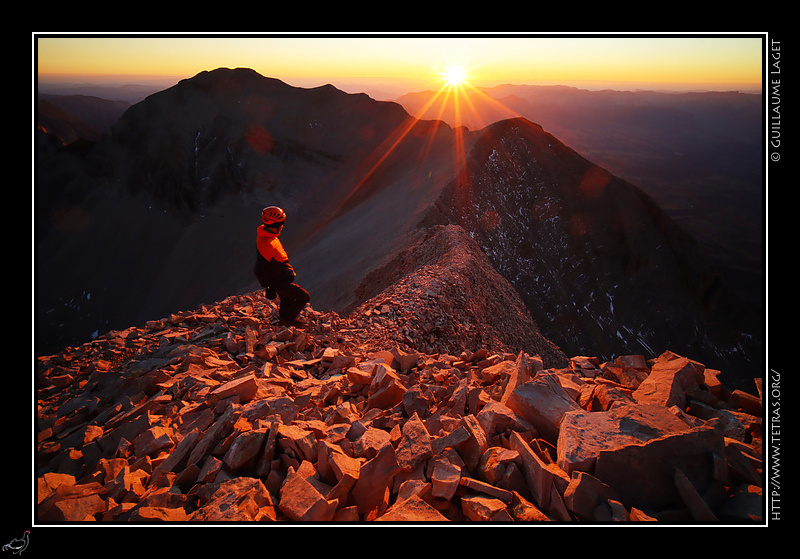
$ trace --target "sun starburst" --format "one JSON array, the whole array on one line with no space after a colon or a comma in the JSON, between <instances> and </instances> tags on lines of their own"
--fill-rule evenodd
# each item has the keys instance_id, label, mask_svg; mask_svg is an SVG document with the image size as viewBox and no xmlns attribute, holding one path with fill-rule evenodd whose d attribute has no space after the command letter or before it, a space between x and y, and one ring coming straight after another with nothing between
<instances>
[{"instance_id":1,"label":"sun starburst","mask_svg":"<svg viewBox=\"0 0 800 559\"><path fill-rule=\"evenodd\" d=\"M448 66L442 71L441 76L447 86L452 87L459 87L464 85L468 77L466 69L462 66L453 64Z\"/></svg>"}]
</instances>

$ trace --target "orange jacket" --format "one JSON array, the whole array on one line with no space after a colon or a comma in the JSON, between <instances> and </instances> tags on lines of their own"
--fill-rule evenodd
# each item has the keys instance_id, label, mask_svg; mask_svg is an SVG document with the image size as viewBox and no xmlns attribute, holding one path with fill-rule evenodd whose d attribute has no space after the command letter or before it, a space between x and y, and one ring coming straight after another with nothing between
<instances>
[{"instance_id":1,"label":"orange jacket","mask_svg":"<svg viewBox=\"0 0 800 559\"><path fill-rule=\"evenodd\" d=\"M257 229L257 247L258 251L264 259L268 261L275 260L279 262L288 262L288 256L281 243L277 234L267 232L262 224Z\"/></svg>"},{"instance_id":2,"label":"orange jacket","mask_svg":"<svg viewBox=\"0 0 800 559\"><path fill-rule=\"evenodd\" d=\"M254 272L262 287L279 287L290 284L294 281L295 273L288 261L288 256L279 239L277 234L269 233L261 224L257 229L256 247L257 251Z\"/></svg>"}]
</instances>

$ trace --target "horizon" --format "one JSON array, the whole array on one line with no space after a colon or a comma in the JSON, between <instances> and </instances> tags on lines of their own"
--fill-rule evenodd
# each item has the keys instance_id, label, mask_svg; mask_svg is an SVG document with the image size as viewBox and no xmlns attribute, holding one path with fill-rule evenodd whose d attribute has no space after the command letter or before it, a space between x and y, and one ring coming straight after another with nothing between
<instances>
[{"instance_id":1,"label":"horizon","mask_svg":"<svg viewBox=\"0 0 800 559\"><path fill-rule=\"evenodd\" d=\"M266 77L275 78L297 87L310 88L330 84L349 93L366 93L384 101L411 92L434 90L455 85L447 79L456 69L461 76L460 85L481 89L501 85L560 85L592 90L723 91L761 92L763 88L763 36L600 36L584 37L536 36L414 37L340 36L312 37L290 36L259 37L107 36L34 36L34 68L36 87L144 85L169 87L181 80L218 68L249 68Z\"/></svg>"}]
</instances>

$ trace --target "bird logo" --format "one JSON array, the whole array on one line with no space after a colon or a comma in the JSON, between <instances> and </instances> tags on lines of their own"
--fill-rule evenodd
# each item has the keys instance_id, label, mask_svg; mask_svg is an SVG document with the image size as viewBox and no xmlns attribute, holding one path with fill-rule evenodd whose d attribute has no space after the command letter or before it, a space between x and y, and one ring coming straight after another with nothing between
<instances>
[{"instance_id":1,"label":"bird logo","mask_svg":"<svg viewBox=\"0 0 800 559\"><path fill-rule=\"evenodd\" d=\"M30 531L26 530L24 533L22 538L16 538L2 547L2 551L10 551L15 554L19 555L28 547L29 541L29 537Z\"/></svg>"}]
</instances>

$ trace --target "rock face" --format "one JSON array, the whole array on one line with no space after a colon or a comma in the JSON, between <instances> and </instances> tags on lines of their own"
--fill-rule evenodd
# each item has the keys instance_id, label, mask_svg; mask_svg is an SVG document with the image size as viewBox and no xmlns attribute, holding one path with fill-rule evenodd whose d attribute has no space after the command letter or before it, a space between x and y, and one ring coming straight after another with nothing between
<instances>
[{"instance_id":1,"label":"rock face","mask_svg":"<svg viewBox=\"0 0 800 559\"><path fill-rule=\"evenodd\" d=\"M361 310L347 317L306 309L304 329L280 327L275 304L256 291L102 336L92 342L37 360L37 522L259 522L603 522L607 521L758 522L761 518L762 472L760 394L730 393L716 379L718 372L669 352L648 363L639 356L624 356L608 364L580 355L557 367L545 367L540 356L485 347L465 348L459 353L425 353L374 332L378 316L383 330L407 328L396 309L372 316ZM393 292L411 305L410 290Z\"/></svg>"},{"instance_id":2,"label":"rock face","mask_svg":"<svg viewBox=\"0 0 800 559\"><path fill-rule=\"evenodd\" d=\"M763 368L759 315L732 295L703 255L695 239L683 232L656 203L637 187L618 178L584 158L533 123L521 118L498 122L481 131L468 154L464 171L450 183L428 216L432 223L454 223L463 226L484 250L494 268L513 285L548 339L572 356L589 352L604 359L628 353L656 356L659 348L679 346L683 353L722 369L730 384L751 377L750 371Z\"/></svg>"}]
</instances>

